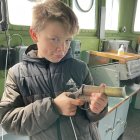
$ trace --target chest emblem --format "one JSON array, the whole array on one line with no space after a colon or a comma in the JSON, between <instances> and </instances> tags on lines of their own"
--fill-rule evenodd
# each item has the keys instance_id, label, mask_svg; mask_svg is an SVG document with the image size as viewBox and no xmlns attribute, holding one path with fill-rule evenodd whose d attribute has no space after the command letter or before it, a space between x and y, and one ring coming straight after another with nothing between
<instances>
[{"instance_id":1,"label":"chest emblem","mask_svg":"<svg viewBox=\"0 0 140 140\"><path fill-rule=\"evenodd\" d=\"M69 87L68 91L72 92L77 91L77 86L75 82L71 77L66 84L67 87Z\"/></svg>"}]
</instances>

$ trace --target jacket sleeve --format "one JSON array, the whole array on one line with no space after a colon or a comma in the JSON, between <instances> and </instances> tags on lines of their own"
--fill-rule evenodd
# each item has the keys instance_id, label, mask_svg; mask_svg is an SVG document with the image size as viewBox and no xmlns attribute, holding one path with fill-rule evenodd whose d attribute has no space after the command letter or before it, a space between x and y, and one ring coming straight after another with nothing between
<instances>
[{"instance_id":1,"label":"jacket sleeve","mask_svg":"<svg viewBox=\"0 0 140 140\"><path fill-rule=\"evenodd\" d=\"M22 97L19 92L15 81L14 79L15 79L11 68L8 73L5 88L5 92L4 90L3 96L0 103L0 121L2 125L2 126L8 133L10 132L22 135L28 135L30 136L34 135L39 132L48 128L59 118L59 114L55 111L55 107L54 107L50 97L42 99L43 100L37 100L34 102L26 106L24 105Z\"/></svg>"},{"instance_id":2,"label":"jacket sleeve","mask_svg":"<svg viewBox=\"0 0 140 140\"><path fill-rule=\"evenodd\" d=\"M94 113L89 110L86 111L86 114L88 118L91 122L95 122L101 119L105 116L108 111L108 104L103 110L102 112L98 114ZM94 83L94 81L92 77L88 67L86 65L85 79L84 84L91 85L95 84ZM85 104L85 108L88 108L88 104Z\"/></svg>"}]
</instances>

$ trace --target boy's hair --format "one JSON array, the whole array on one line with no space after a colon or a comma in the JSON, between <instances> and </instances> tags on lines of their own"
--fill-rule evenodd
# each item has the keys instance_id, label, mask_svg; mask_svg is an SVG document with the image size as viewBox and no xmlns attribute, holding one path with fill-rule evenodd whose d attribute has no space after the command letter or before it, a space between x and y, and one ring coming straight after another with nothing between
<instances>
[{"instance_id":1,"label":"boy's hair","mask_svg":"<svg viewBox=\"0 0 140 140\"><path fill-rule=\"evenodd\" d=\"M35 32L39 32L44 29L47 23L47 22L52 21L57 21L63 24L64 26L64 27L68 33L73 35L77 33L78 33L79 29L78 20L76 16L72 10L72 9L62 2L58 0L46 0L46 1L35 6L34 6L33 10L32 21L32 28Z\"/></svg>"}]
</instances>

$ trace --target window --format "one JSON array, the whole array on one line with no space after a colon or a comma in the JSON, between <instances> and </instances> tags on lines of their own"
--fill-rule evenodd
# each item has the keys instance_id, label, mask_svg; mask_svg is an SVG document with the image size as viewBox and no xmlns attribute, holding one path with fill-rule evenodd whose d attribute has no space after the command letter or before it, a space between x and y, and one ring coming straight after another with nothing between
<instances>
[{"instance_id":1,"label":"window","mask_svg":"<svg viewBox=\"0 0 140 140\"><path fill-rule=\"evenodd\" d=\"M40 0L7 0L8 4L9 22L14 25L18 25L29 26L31 25L32 15L32 7L37 3L34 1L42 1ZM77 6L75 0L73 0L73 9L78 18L79 22L79 25L81 29L94 29L95 27L95 4L95 0L91 0L86 0L86 2L85 4L85 0L77 0L77 1L80 5L82 8L86 8L87 9L91 5L91 7L92 8L88 11L90 12L83 12L79 10ZM92 5L90 4L94 1L94 2ZM92 17L94 18L91 18Z\"/></svg>"},{"instance_id":2,"label":"window","mask_svg":"<svg viewBox=\"0 0 140 140\"><path fill-rule=\"evenodd\" d=\"M32 8L35 4L37 2L33 2L28 0L7 0L8 4L9 21L11 24L18 25L25 25L23 26L27 25L29 26L31 25L32 15Z\"/></svg>"},{"instance_id":3,"label":"window","mask_svg":"<svg viewBox=\"0 0 140 140\"><path fill-rule=\"evenodd\" d=\"M136 14L135 17L134 27L134 31L139 32L140 32L140 15L139 17L140 9L140 0L137 0Z\"/></svg>"},{"instance_id":4,"label":"window","mask_svg":"<svg viewBox=\"0 0 140 140\"><path fill-rule=\"evenodd\" d=\"M78 18L80 29L95 29L96 25L95 24L95 0L86 0L86 3L85 0L73 0L72 2L72 6L73 10L77 16ZM77 4L78 3L80 7L83 7L81 8L85 11L80 10L80 9ZM90 9L88 12L87 9ZM93 5L92 3L93 1ZM91 10L90 8L91 6Z\"/></svg>"},{"instance_id":5,"label":"window","mask_svg":"<svg viewBox=\"0 0 140 140\"><path fill-rule=\"evenodd\" d=\"M119 0L106 0L106 15L105 26L105 30L118 30L118 21L119 7Z\"/></svg>"}]
</instances>

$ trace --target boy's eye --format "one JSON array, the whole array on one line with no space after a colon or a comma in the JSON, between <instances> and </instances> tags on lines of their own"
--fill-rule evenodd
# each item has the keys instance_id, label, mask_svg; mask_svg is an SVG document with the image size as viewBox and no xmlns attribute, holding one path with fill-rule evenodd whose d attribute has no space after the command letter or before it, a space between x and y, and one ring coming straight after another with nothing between
<instances>
[{"instance_id":1,"label":"boy's eye","mask_svg":"<svg viewBox=\"0 0 140 140\"><path fill-rule=\"evenodd\" d=\"M64 43L67 47L71 47L70 46L72 39L73 38L61 39L57 37L53 37L51 38L47 38L50 42L51 40L51 44L52 43L55 45L61 45L58 43Z\"/></svg>"},{"instance_id":2,"label":"boy's eye","mask_svg":"<svg viewBox=\"0 0 140 140\"><path fill-rule=\"evenodd\" d=\"M71 42L72 40L71 39L67 39L66 42Z\"/></svg>"},{"instance_id":3,"label":"boy's eye","mask_svg":"<svg viewBox=\"0 0 140 140\"><path fill-rule=\"evenodd\" d=\"M50 40L54 42L54 43L58 43L59 41L59 39L57 38L51 38Z\"/></svg>"},{"instance_id":4,"label":"boy's eye","mask_svg":"<svg viewBox=\"0 0 140 140\"><path fill-rule=\"evenodd\" d=\"M72 40L70 39L68 39L64 41L68 44L70 44Z\"/></svg>"}]
</instances>

